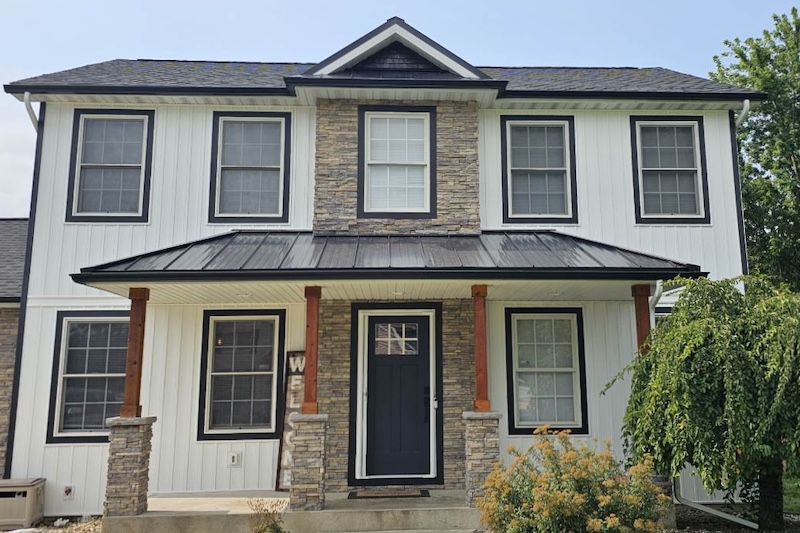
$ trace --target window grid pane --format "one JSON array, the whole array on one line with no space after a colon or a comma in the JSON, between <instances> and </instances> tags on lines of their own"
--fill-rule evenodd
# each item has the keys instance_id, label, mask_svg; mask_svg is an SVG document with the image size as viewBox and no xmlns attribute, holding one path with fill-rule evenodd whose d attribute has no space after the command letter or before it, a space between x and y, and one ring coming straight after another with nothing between
<instances>
[{"instance_id":1,"label":"window grid pane","mask_svg":"<svg viewBox=\"0 0 800 533\"><path fill-rule=\"evenodd\" d=\"M645 215L700 215L698 183L698 171L696 157L694 126L640 126L640 136L642 208Z\"/></svg>"},{"instance_id":2,"label":"window grid pane","mask_svg":"<svg viewBox=\"0 0 800 533\"><path fill-rule=\"evenodd\" d=\"M419 355L419 348L418 325L415 323L383 323L375 325L374 338L374 354L379 356L383 355L390 356L414 356Z\"/></svg>"},{"instance_id":3,"label":"window grid pane","mask_svg":"<svg viewBox=\"0 0 800 533\"><path fill-rule=\"evenodd\" d=\"M143 156L145 145L145 119L97 118L84 118L82 124L82 145L79 150L81 155L78 173L76 213L102 213L135 214L140 211L140 196Z\"/></svg>"},{"instance_id":4,"label":"window grid pane","mask_svg":"<svg viewBox=\"0 0 800 533\"><path fill-rule=\"evenodd\" d=\"M576 348L573 341L573 321L568 318L550 318L516 317L515 322L515 351L516 409L518 422L522 425L535 425L543 423L572 424L576 423L576 382L578 375L576 364Z\"/></svg>"},{"instance_id":5,"label":"window grid pane","mask_svg":"<svg viewBox=\"0 0 800 533\"><path fill-rule=\"evenodd\" d=\"M283 122L279 120L221 120L219 153L217 213L221 215L246 215L277 216L281 214L283 189L282 177L283 153Z\"/></svg>"},{"instance_id":6,"label":"window grid pane","mask_svg":"<svg viewBox=\"0 0 800 533\"><path fill-rule=\"evenodd\" d=\"M426 209L429 188L428 169L428 141L426 137L426 121L423 117L385 116L369 116L368 120L369 130L369 139L367 139L365 203L367 210L398 212L419 212Z\"/></svg>"},{"instance_id":7,"label":"window grid pane","mask_svg":"<svg viewBox=\"0 0 800 533\"><path fill-rule=\"evenodd\" d=\"M567 127L559 125L538 126L522 125L510 126L510 152L509 156L510 183L509 190L511 197L510 207L511 215L568 215L567 190L567 163L565 135Z\"/></svg>"},{"instance_id":8,"label":"window grid pane","mask_svg":"<svg viewBox=\"0 0 800 533\"><path fill-rule=\"evenodd\" d=\"M273 410L275 370L274 365L276 320L255 319L251 320L220 320L213 323L213 342L210 365L209 408L209 430L237 429L271 430L273 426Z\"/></svg>"},{"instance_id":9,"label":"window grid pane","mask_svg":"<svg viewBox=\"0 0 800 533\"><path fill-rule=\"evenodd\" d=\"M64 368L62 375L62 398L60 430L65 432L103 430L107 418L118 416L123 399L129 323L123 322L99 322L75 321L67 323Z\"/></svg>"}]
</instances>

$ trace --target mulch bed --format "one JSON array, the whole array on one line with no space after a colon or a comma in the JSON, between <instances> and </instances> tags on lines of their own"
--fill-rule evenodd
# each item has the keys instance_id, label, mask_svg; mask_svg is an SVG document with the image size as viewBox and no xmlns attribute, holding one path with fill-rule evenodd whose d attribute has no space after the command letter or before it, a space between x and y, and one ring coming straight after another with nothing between
<instances>
[{"instance_id":1,"label":"mulch bed","mask_svg":"<svg viewBox=\"0 0 800 533\"><path fill-rule=\"evenodd\" d=\"M685 532L687 531L701 533L752 533L756 531L739 525L703 512L680 505L676 506L677 523L678 529L673 531ZM785 516L786 532L800 533L800 515L786 513ZM721 508L725 512L729 511ZM756 521L752 517L750 520Z\"/></svg>"}]
</instances>

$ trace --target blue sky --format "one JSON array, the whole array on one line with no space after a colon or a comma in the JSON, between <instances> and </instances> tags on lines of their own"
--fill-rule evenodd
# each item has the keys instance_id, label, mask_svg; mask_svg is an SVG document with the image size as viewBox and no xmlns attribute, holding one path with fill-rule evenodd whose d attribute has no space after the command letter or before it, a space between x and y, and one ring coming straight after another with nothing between
<instances>
[{"instance_id":1,"label":"blue sky","mask_svg":"<svg viewBox=\"0 0 800 533\"><path fill-rule=\"evenodd\" d=\"M116 58L187 59L254 61L318 62L395 15L476 66L660 66L705 77L714 68L712 57L724 51L723 40L756 36L772 25L772 13L787 13L795 3L787 0L671 0L663 3L646 0L599 0L525 1L491 0L319 1L287 2L244 0L209 1L205 0L130 0L123 2L104 0L28 0L24 2L5 2L0 13L0 33L4 40L0 55L0 83ZM4 93L0 97L0 216L27 216L35 137L23 105Z\"/></svg>"}]
</instances>

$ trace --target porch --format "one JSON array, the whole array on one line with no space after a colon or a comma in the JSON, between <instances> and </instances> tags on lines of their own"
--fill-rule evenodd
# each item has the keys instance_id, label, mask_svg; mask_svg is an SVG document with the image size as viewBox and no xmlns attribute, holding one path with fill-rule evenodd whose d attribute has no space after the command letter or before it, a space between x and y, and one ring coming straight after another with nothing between
<instances>
[{"instance_id":1,"label":"porch","mask_svg":"<svg viewBox=\"0 0 800 533\"><path fill-rule=\"evenodd\" d=\"M457 533L470 532L479 527L478 511L466 506L463 491L432 490L429 497L348 499L348 493L326 493L327 508L323 511L283 512L282 517L284 527L293 533L394 532L403 531ZM246 531L250 526L251 511L247 502L253 499L263 499L288 504L288 493L273 491L252 491L224 493L193 493L162 495L152 495L149 500L149 508L145 513L133 516L106 516L103 520L103 531L111 533L178 533L200 531L211 533L229 533L233 531Z\"/></svg>"}]
</instances>

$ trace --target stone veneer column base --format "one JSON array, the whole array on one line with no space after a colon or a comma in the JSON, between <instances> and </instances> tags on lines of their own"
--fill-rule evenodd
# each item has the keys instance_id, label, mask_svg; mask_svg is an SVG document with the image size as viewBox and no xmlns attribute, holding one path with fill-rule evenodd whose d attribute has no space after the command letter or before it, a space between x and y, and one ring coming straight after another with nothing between
<instances>
[{"instance_id":1,"label":"stone veneer column base","mask_svg":"<svg viewBox=\"0 0 800 533\"><path fill-rule=\"evenodd\" d=\"M665 513L658 522L665 529L677 529L676 518L676 510L674 502L673 479L668 476L654 475L653 478L654 483L661 489L664 494L670 498L670 502Z\"/></svg>"},{"instance_id":2,"label":"stone veneer column base","mask_svg":"<svg viewBox=\"0 0 800 533\"><path fill-rule=\"evenodd\" d=\"M476 508L477 501L485 495L483 487L487 477L499 460L500 455L499 444L499 424L502 414L497 412L479 412L469 411L462 414L465 424L465 478L466 502L469 507Z\"/></svg>"},{"instance_id":3,"label":"stone veneer column base","mask_svg":"<svg viewBox=\"0 0 800 533\"><path fill-rule=\"evenodd\" d=\"M293 511L306 510L323 510L325 505L324 485L325 475L325 451L328 414L310 414L292 413L289 417L289 423L294 429L294 436L291 442L292 474L289 509Z\"/></svg>"},{"instance_id":4,"label":"stone veneer column base","mask_svg":"<svg viewBox=\"0 0 800 533\"><path fill-rule=\"evenodd\" d=\"M142 514L147 510L147 500L149 476L149 462L151 449L152 427L157 417L117 418L107 419L107 425L110 430L110 447L109 451L106 494L104 509L104 516L130 516Z\"/></svg>"}]
</instances>

